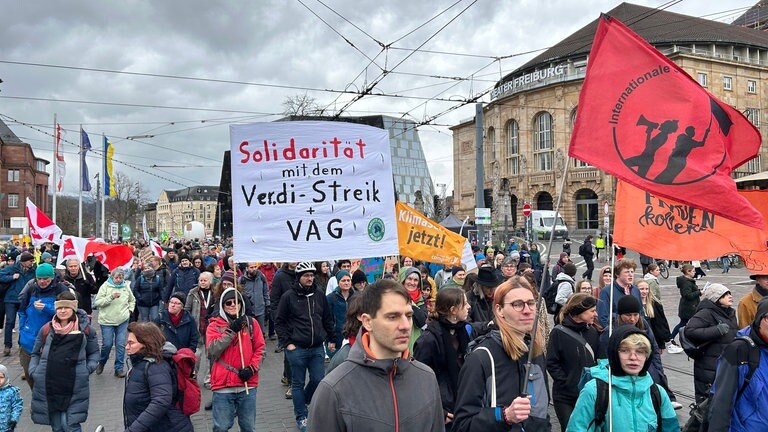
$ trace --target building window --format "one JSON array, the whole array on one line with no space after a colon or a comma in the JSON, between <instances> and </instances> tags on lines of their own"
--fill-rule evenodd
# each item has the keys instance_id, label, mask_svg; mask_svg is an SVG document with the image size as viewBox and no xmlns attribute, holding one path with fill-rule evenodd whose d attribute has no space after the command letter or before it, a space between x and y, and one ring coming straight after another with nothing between
<instances>
[{"instance_id":1,"label":"building window","mask_svg":"<svg viewBox=\"0 0 768 432\"><path fill-rule=\"evenodd\" d=\"M18 208L19 206L19 195L17 194L8 194L8 207L11 208Z\"/></svg>"},{"instance_id":2,"label":"building window","mask_svg":"<svg viewBox=\"0 0 768 432\"><path fill-rule=\"evenodd\" d=\"M496 160L495 132L495 128L490 127L487 131L485 149L484 153L485 157L485 166L488 167Z\"/></svg>"},{"instance_id":3,"label":"building window","mask_svg":"<svg viewBox=\"0 0 768 432\"><path fill-rule=\"evenodd\" d=\"M723 79L723 86L724 90L732 91L732 77L728 76L724 76Z\"/></svg>"},{"instance_id":4,"label":"building window","mask_svg":"<svg viewBox=\"0 0 768 432\"><path fill-rule=\"evenodd\" d=\"M703 87L707 87L707 75L708 74L699 72L698 74L697 72L697 80L699 84Z\"/></svg>"},{"instance_id":5,"label":"building window","mask_svg":"<svg viewBox=\"0 0 768 432\"><path fill-rule=\"evenodd\" d=\"M756 84L757 84L755 80L748 80L747 83L747 92L753 94L757 92L756 89Z\"/></svg>"},{"instance_id":6,"label":"building window","mask_svg":"<svg viewBox=\"0 0 768 432\"><path fill-rule=\"evenodd\" d=\"M756 108L746 108L745 112L744 113L747 118L756 126L760 126L760 109Z\"/></svg>"},{"instance_id":7,"label":"building window","mask_svg":"<svg viewBox=\"0 0 768 432\"><path fill-rule=\"evenodd\" d=\"M511 120L508 124L507 129L507 173L510 175L519 175L519 129L518 124L515 120Z\"/></svg>"},{"instance_id":8,"label":"building window","mask_svg":"<svg viewBox=\"0 0 768 432\"><path fill-rule=\"evenodd\" d=\"M542 112L535 117L534 124L534 158L535 168L540 171L548 171L552 170L553 149L552 116L547 112Z\"/></svg>"},{"instance_id":9,"label":"building window","mask_svg":"<svg viewBox=\"0 0 768 432\"><path fill-rule=\"evenodd\" d=\"M591 165L585 162L575 159L573 159L573 167L576 168L584 168L591 167ZM573 132L575 125L577 113L577 108L574 108L571 113L570 117L571 127L572 132Z\"/></svg>"},{"instance_id":10,"label":"building window","mask_svg":"<svg viewBox=\"0 0 768 432\"><path fill-rule=\"evenodd\" d=\"M756 173L761 172L761 158L759 154L758 156L750 160L743 166L743 170L750 173Z\"/></svg>"},{"instance_id":11,"label":"building window","mask_svg":"<svg viewBox=\"0 0 768 432\"><path fill-rule=\"evenodd\" d=\"M40 172L45 172L46 170L46 164L44 161L40 160L36 160L35 163L36 170Z\"/></svg>"},{"instance_id":12,"label":"building window","mask_svg":"<svg viewBox=\"0 0 768 432\"><path fill-rule=\"evenodd\" d=\"M20 170L16 169L9 169L8 172L8 177L7 181L10 182L19 182L20 180Z\"/></svg>"}]
</instances>

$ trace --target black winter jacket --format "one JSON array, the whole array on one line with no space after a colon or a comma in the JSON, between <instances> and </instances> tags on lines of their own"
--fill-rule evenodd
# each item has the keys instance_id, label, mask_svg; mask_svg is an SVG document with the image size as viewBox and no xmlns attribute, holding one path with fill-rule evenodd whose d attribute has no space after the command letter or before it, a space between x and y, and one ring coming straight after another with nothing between
<instances>
[{"instance_id":1,"label":"black winter jacket","mask_svg":"<svg viewBox=\"0 0 768 432\"><path fill-rule=\"evenodd\" d=\"M546 367L553 381L553 389L552 398L554 402L561 402L570 404L574 407L579 395L578 385L583 368L596 365L599 341L599 335L596 329L583 323L575 323L569 315L563 321L561 325L575 332L583 337L592 349L592 355L584 344L562 330L556 327L551 331L546 352Z\"/></svg>"},{"instance_id":2,"label":"black winter jacket","mask_svg":"<svg viewBox=\"0 0 768 432\"><path fill-rule=\"evenodd\" d=\"M431 321L414 345L414 351L413 358L423 363L431 368L435 373L440 391L442 404L444 411L454 413L457 387L456 389L451 383L447 366L444 362L444 348L443 333L447 330L437 321ZM456 362L459 364L457 369L460 369L461 365L460 359L456 357ZM460 352L459 357L464 358L465 352Z\"/></svg>"},{"instance_id":3,"label":"black winter jacket","mask_svg":"<svg viewBox=\"0 0 768 432\"><path fill-rule=\"evenodd\" d=\"M467 293L467 300L471 307L469 314L468 321L476 323L487 323L493 319L492 300L488 301L482 293L479 294L473 290Z\"/></svg>"},{"instance_id":4,"label":"black winter jacket","mask_svg":"<svg viewBox=\"0 0 768 432\"><path fill-rule=\"evenodd\" d=\"M186 295L193 287L197 285L198 279L200 274L199 270L191 266L184 268L180 266L172 272L168 279L165 293L162 299L167 303L171 296L174 292L182 292Z\"/></svg>"},{"instance_id":5,"label":"black winter jacket","mask_svg":"<svg viewBox=\"0 0 768 432\"><path fill-rule=\"evenodd\" d=\"M280 301L284 293L290 291L292 286L297 283L296 275L294 270L287 269L287 267L283 265L276 273L273 279L270 291L270 302L273 315L273 319L277 319L277 312Z\"/></svg>"},{"instance_id":6,"label":"black winter jacket","mask_svg":"<svg viewBox=\"0 0 768 432\"><path fill-rule=\"evenodd\" d=\"M695 314L700 301L701 292L698 288L694 279L691 279L684 276L677 276L676 283L681 295L680 301L679 302L678 315L681 319L690 319Z\"/></svg>"},{"instance_id":7,"label":"black winter jacket","mask_svg":"<svg viewBox=\"0 0 768 432\"><path fill-rule=\"evenodd\" d=\"M70 275L68 270L65 274L64 280L73 285L78 297L78 306L88 314L92 314L92 305L91 296L97 294L100 285L97 285L94 279L90 274L83 272L84 265L80 264L80 269L77 275L73 277Z\"/></svg>"},{"instance_id":8,"label":"black winter jacket","mask_svg":"<svg viewBox=\"0 0 768 432\"><path fill-rule=\"evenodd\" d=\"M195 352L198 344L199 334L196 322L188 311L182 310L182 317L178 327L174 327L171 322L168 310L163 310L160 314L154 321L157 326L163 331L166 341L172 343L177 349L184 348L188 348Z\"/></svg>"},{"instance_id":9,"label":"black winter jacket","mask_svg":"<svg viewBox=\"0 0 768 432\"><path fill-rule=\"evenodd\" d=\"M700 345L705 344L703 356L699 359L694 360L694 387L696 398L700 400L707 396L709 387L714 381L717 361L724 350L735 338L738 327L735 310L731 307L725 308L714 303L707 299L703 299L700 303L695 315L690 319L684 329L685 335L693 344ZM730 329L725 335L721 335L716 326L720 323L725 323L729 325Z\"/></svg>"},{"instance_id":10,"label":"black winter jacket","mask_svg":"<svg viewBox=\"0 0 768 432\"><path fill-rule=\"evenodd\" d=\"M653 303L654 318L646 318L653 332L657 345L663 348L667 342L671 339L671 334L667 318L666 318L663 306L660 302L656 301Z\"/></svg>"},{"instance_id":11,"label":"black winter jacket","mask_svg":"<svg viewBox=\"0 0 768 432\"><path fill-rule=\"evenodd\" d=\"M308 288L301 287L297 282L292 289L282 295L278 309L275 325L280 347L285 347L290 344L303 348L310 348L320 346L323 342L334 343L334 329L335 325L333 314L328 304L323 289L313 285Z\"/></svg>"},{"instance_id":12,"label":"black winter jacket","mask_svg":"<svg viewBox=\"0 0 768 432\"><path fill-rule=\"evenodd\" d=\"M156 275L150 280L145 279L143 275L139 274L131 285L131 288L136 299L137 306L148 307L158 306L162 297L163 286L160 276Z\"/></svg>"},{"instance_id":13,"label":"black winter jacket","mask_svg":"<svg viewBox=\"0 0 768 432\"><path fill-rule=\"evenodd\" d=\"M164 361L159 363L132 356L132 367L126 379L123 407L126 432L193 432L194 429L189 418L175 407L172 400L174 392L170 365Z\"/></svg>"}]
</instances>

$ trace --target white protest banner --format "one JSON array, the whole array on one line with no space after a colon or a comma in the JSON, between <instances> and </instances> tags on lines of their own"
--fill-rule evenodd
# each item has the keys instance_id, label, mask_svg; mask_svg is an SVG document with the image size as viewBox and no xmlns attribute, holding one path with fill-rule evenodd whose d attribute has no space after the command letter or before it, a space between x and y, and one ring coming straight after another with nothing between
<instances>
[{"instance_id":1,"label":"white protest banner","mask_svg":"<svg viewBox=\"0 0 768 432\"><path fill-rule=\"evenodd\" d=\"M392 255L398 254L393 181L388 133L384 129L344 122L291 121L237 125L230 126L234 247L236 262L263 261L291 262Z\"/></svg>"}]
</instances>

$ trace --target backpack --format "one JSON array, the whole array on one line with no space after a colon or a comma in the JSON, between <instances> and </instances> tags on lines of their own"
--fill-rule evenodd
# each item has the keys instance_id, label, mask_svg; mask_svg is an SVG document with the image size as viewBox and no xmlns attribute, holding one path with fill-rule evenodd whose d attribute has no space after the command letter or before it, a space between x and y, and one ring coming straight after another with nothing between
<instances>
[{"instance_id":1,"label":"backpack","mask_svg":"<svg viewBox=\"0 0 768 432\"><path fill-rule=\"evenodd\" d=\"M588 431L593 423L595 426L595 430L605 422L608 405L608 383L600 379L595 379L597 387L597 391L594 408L594 418L588 427ZM657 430L661 427L662 423L661 410L661 396L659 386L654 383L650 388L650 392L654 410L656 414L657 422Z\"/></svg>"},{"instance_id":2,"label":"backpack","mask_svg":"<svg viewBox=\"0 0 768 432\"><path fill-rule=\"evenodd\" d=\"M566 282L570 284L572 292L575 292L575 286L573 282L566 280L555 280L550 286L548 290L544 294L544 298L546 305L548 313L554 315L558 314L562 306L555 301L557 294L559 285L564 282Z\"/></svg>"},{"instance_id":3,"label":"backpack","mask_svg":"<svg viewBox=\"0 0 768 432\"><path fill-rule=\"evenodd\" d=\"M201 402L201 391L195 375L195 370L196 358L195 353L188 348L180 348L176 353L169 357L164 351L164 358L169 364L171 368L171 376L174 390L172 400L176 407L185 415L190 416L200 410ZM148 375L148 369L151 362L148 361L145 365L144 370L144 379L148 389L149 388Z\"/></svg>"},{"instance_id":4,"label":"backpack","mask_svg":"<svg viewBox=\"0 0 768 432\"><path fill-rule=\"evenodd\" d=\"M709 412L713 394L709 392L706 398L700 402L692 404L689 419L682 429L685 432L707 432L709 427ZM747 343L749 346L749 354L747 359L738 359L738 365L748 364L749 368L742 384L736 394L733 405L735 406L738 401L745 391L752 377L759 366L760 360L760 350L749 336L737 336L732 343L740 341Z\"/></svg>"},{"instance_id":5,"label":"backpack","mask_svg":"<svg viewBox=\"0 0 768 432\"><path fill-rule=\"evenodd\" d=\"M702 358L704 354L704 348L712 342L708 342L697 346L685 335L685 327L682 327L679 332L679 338L681 347L684 351L687 356L691 359L697 360Z\"/></svg>"}]
</instances>

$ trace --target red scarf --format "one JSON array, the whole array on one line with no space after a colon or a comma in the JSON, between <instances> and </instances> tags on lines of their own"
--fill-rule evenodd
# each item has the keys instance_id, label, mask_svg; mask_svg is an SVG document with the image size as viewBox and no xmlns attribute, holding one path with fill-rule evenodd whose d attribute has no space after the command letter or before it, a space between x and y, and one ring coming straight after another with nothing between
<instances>
[{"instance_id":1,"label":"red scarf","mask_svg":"<svg viewBox=\"0 0 768 432\"><path fill-rule=\"evenodd\" d=\"M171 323L174 327L178 327L181 321L183 315L183 311L175 315L169 313L169 316Z\"/></svg>"},{"instance_id":2,"label":"red scarf","mask_svg":"<svg viewBox=\"0 0 768 432\"><path fill-rule=\"evenodd\" d=\"M409 291L408 292L411 298L414 303L418 303L421 298L421 292L419 289L415 289L417 290Z\"/></svg>"}]
</instances>

